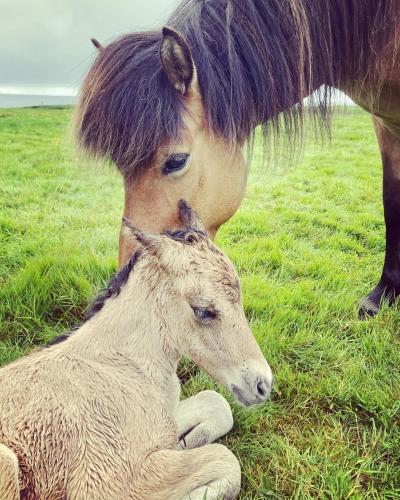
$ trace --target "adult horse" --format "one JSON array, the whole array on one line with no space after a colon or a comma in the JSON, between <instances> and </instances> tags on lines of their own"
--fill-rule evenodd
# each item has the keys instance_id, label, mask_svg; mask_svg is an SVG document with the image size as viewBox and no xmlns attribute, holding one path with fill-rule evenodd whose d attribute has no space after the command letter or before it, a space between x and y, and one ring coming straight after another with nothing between
<instances>
[{"instance_id":1,"label":"adult horse","mask_svg":"<svg viewBox=\"0 0 400 500\"><path fill-rule=\"evenodd\" d=\"M220 226L235 213L241 202L246 186L247 167L241 149L253 136L255 127L262 125L265 137L284 133L297 138L303 124L303 99L323 85L316 108L322 127L329 121L330 88L339 88L372 114L383 159L384 175L384 201L386 228L386 255L381 281L361 305L362 314L376 314L383 298L393 301L400 293L400 71L397 49L400 33L400 0L226 0L183 0L163 30L130 34L102 48L84 83L77 118L79 144L95 154L111 159L123 174L125 183L125 216L132 218L143 228L156 231L177 227L179 220L176 208L178 199L185 198L198 210L210 234L214 235ZM130 242L121 232L119 261L123 264L131 253Z\"/></svg>"}]
</instances>

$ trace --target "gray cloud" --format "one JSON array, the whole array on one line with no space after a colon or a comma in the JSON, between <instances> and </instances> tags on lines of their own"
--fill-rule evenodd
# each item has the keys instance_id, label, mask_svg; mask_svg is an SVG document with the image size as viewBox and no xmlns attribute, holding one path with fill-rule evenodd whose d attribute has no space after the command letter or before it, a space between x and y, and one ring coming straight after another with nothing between
<instances>
[{"instance_id":1,"label":"gray cloud","mask_svg":"<svg viewBox=\"0 0 400 500\"><path fill-rule=\"evenodd\" d=\"M87 69L95 57L95 51L89 40L93 36L106 44L123 33L161 27L176 4L177 0L83 0L0 0L0 87L78 87Z\"/></svg>"}]
</instances>

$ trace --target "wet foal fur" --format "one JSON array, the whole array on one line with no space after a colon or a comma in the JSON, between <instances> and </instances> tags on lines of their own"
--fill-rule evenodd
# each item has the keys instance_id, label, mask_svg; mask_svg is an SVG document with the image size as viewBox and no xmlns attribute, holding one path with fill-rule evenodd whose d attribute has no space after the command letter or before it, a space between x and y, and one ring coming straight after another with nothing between
<instances>
[{"instance_id":1,"label":"wet foal fur","mask_svg":"<svg viewBox=\"0 0 400 500\"><path fill-rule=\"evenodd\" d=\"M245 190L247 170L240 151L245 142L251 143L255 128L261 124L266 145L270 138L286 137L293 146L301 142L304 112L303 99L323 84L311 110L316 123L322 129L329 128L331 88L335 87L344 91L363 107L373 114L384 165L384 200L387 231L387 254L381 282L362 307L364 313L376 313L382 298L394 299L400 291L400 232L398 223L400 211L400 63L398 52L400 6L398 0L184 0L173 14L163 30L126 35L102 49L84 81L77 117L78 141L88 151L113 160L125 179L125 215L134 218L141 227L158 231L179 225L175 202L183 196L197 209L211 235L237 210ZM132 248L126 238L120 235L120 262L126 262Z\"/></svg>"},{"instance_id":2,"label":"wet foal fur","mask_svg":"<svg viewBox=\"0 0 400 500\"><path fill-rule=\"evenodd\" d=\"M185 229L166 235L140 232L127 220L124 225L127 235L137 241L139 249L92 306L86 322L69 336L57 339L53 344L0 370L0 498L6 500L28 499L32 500L65 499L99 500L136 499L201 499L232 498L238 494L240 487L240 466L233 454L224 446L211 443L229 431L233 424L232 413L226 400L214 391L205 391L179 402L180 386L176 373L178 360L183 353L222 383L245 405L262 404L270 394L272 383L271 371L252 335L244 315L237 275L229 260L209 239L192 210L183 201L179 207Z\"/></svg>"}]
</instances>

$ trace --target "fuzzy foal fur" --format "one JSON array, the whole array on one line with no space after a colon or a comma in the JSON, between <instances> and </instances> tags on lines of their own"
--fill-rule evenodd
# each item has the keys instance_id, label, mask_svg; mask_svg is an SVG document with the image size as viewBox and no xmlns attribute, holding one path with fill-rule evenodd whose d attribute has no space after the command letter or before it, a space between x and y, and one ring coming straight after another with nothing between
<instances>
[{"instance_id":1,"label":"fuzzy foal fur","mask_svg":"<svg viewBox=\"0 0 400 500\"><path fill-rule=\"evenodd\" d=\"M212 442L229 431L233 423L230 407L223 397L211 390L179 402L180 385L175 373L180 354L189 356L216 378L228 386L242 380L244 393L255 398L250 404L261 403L266 397L256 391L263 379L272 381L270 370L250 332L242 308L236 272L228 259L195 227L169 235L148 234L126 228L132 238L137 239L140 249L95 303L87 321L71 335L0 370L0 500L16 500L20 497L31 500L67 499L74 500L159 499L204 498L233 498L240 488L240 468L237 460L227 448ZM205 308L211 301L216 315L203 323L198 321L192 309L194 303ZM182 220L187 220L190 209L181 203Z\"/></svg>"}]
</instances>

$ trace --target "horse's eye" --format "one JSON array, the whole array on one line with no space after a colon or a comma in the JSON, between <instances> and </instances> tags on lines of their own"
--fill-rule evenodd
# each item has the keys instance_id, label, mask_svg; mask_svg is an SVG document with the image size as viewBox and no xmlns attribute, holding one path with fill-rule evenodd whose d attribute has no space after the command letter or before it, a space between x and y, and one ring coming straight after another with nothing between
<instances>
[{"instance_id":1,"label":"horse's eye","mask_svg":"<svg viewBox=\"0 0 400 500\"><path fill-rule=\"evenodd\" d=\"M162 172L164 175L168 175L179 171L183 169L186 165L188 161L188 159L190 155L185 153L180 153L182 154L177 154L169 156L163 167Z\"/></svg>"},{"instance_id":2,"label":"horse's eye","mask_svg":"<svg viewBox=\"0 0 400 500\"><path fill-rule=\"evenodd\" d=\"M217 317L217 314L215 310L207 308L195 307L193 307L193 309L195 316L198 321L205 322L209 322L213 320Z\"/></svg>"}]
</instances>

